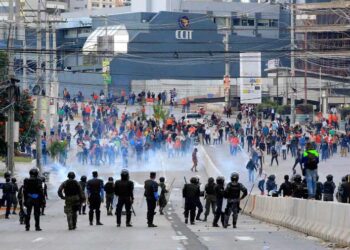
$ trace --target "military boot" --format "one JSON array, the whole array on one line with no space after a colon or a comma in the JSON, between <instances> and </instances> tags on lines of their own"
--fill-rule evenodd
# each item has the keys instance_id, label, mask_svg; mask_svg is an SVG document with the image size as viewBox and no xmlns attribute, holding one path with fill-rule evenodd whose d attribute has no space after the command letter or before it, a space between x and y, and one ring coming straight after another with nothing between
<instances>
[{"instance_id":1,"label":"military boot","mask_svg":"<svg viewBox=\"0 0 350 250\"><path fill-rule=\"evenodd\" d=\"M96 211L96 225L103 225L100 221L100 211Z\"/></svg>"}]
</instances>

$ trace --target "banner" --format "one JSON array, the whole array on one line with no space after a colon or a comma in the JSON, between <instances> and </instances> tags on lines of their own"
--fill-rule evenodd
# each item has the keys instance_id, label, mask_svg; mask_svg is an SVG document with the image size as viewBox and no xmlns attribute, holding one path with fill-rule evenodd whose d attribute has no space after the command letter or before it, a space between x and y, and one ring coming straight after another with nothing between
<instances>
[{"instance_id":1,"label":"banner","mask_svg":"<svg viewBox=\"0 0 350 250\"><path fill-rule=\"evenodd\" d=\"M261 53L240 53L240 103L253 104L260 104L262 97L262 91L261 68Z\"/></svg>"}]
</instances>

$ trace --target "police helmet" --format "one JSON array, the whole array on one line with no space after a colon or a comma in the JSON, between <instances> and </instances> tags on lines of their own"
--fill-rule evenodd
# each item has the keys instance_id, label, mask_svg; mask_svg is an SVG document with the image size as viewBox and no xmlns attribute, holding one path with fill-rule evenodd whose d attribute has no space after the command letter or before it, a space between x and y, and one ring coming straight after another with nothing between
<instances>
[{"instance_id":1,"label":"police helmet","mask_svg":"<svg viewBox=\"0 0 350 250\"><path fill-rule=\"evenodd\" d=\"M197 178L196 177L193 177L190 179L190 183L195 184L197 183Z\"/></svg>"},{"instance_id":2,"label":"police helmet","mask_svg":"<svg viewBox=\"0 0 350 250\"><path fill-rule=\"evenodd\" d=\"M218 176L216 179L216 183L219 184L224 184L225 180L226 179L222 176Z\"/></svg>"},{"instance_id":3,"label":"police helmet","mask_svg":"<svg viewBox=\"0 0 350 250\"><path fill-rule=\"evenodd\" d=\"M114 180L113 177L109 177L108 180L109 181L113 181Z\"/></svg>"},{"instance_id":4,"label":"police helmet","mask_svg":"<svg viewBox=\"0 0 350 250\"><path fill-rule=\"evenodd\" d=\"M289 175L285 175L284 178L285 181L288 181L289 179Z\"/></svg>"},{"instance_id":5,"label":"police helmet","mask_svg":"<svg viewBox=\"0 0 350 250\"><path fill-rule=\"evenodd\" d=\"M274 174L271 175L267 178L271 181L275 181L275 177L276 178Z\"/></svg>"},{"instance_id":6,"label":"police helmet","mask_svg":"<svg viewBox=\"0 0 350 250\"><path fill-rule=\"evenodd\" d=\"M69 179L75 179L75 173L73 172L69 172L67 176Z\"/></svg>"},{"instance_id":7,"label":"police helmet","mask_svg":"<svg viewBox=\"0 0 350 250\"><path fill-rule=\"evenodd\" d=\"M208 183L212 183L210 184L214 183L214 179L215 178L212 177L208 178Z\"/></svg>"},{"instance_id":8,"label":"police helmet","mask_svg":"<svg viewBox=\"0 0 350 250\"><path fill-rule=\"evenodd\" d=\"M4 173L4 178L6 179L11 177L11 173L12 172L8 171Z\"/></svg>"},{"instance_id":9,"label":"police helmet","mask_svg":"<svg viewBox=\"0 0 350 250\"><path fill-rule=\"evenodd\" d=\"M160 177L159 180L162 184L163 183L165 182L165 178L164 177Z\"/></svg>"},{"instance_id":10,"label":"police helmet","mask_svg":"<svg viewBox=\"0 0 350 250\"><path fill-rule=\"evenodd\" d=\"M30 177L37 177L39 174L39 172L37 168L32 168L29 172Z\"/></svg>"},{"instance_id":11,"label":"police helmet","mask_svg":"<svg viewBox=\"0 0 350 250\"><path fill-rule=\"evenodd\" d=\"M82 175L80 179L82 182L86 182L87 178L84 174L83 177Z\"/></svg>"},{"instance_id":12,"label":"police helmet","mask_svg":"<svg viewBox=\"0 0 350 250\"><path fill-rule=\"evenodd\" d=\"M98 177L98 172L97 171L93 171L92 174L93 177L96 178Z\"/></svg>"},{"instance_id":13,"label":"police helmet","mask_svg":"<svg viewBox=\"0 0 350 250\"><path fill-rule=\"evenodd\" d=\"M122 170L120 176L121 174L121 179L124 180L128 180L129 176L129 171L126 169L124 169Z\"/></svg>"},{"instance_id":14,"label":"police helmet","mask_svg":"<svg viewBox=\"0 0 350 250\"><path fill-rule=\"evenodd\" d=\"M236 183L239 179L239 174L237 172L233 172L231 175L231 181L234 182L236 181Z\"/></svg>"},{"instance_id":15,"label":"police helmet","mask_svg":"<svg viewBox=\"0 0 350 250\"><path fill-rule=\"evenodd\" d=\"M16 181L17 181L15 177L12 177L11 180L12 183L16 183Z\"/></svg>"},{"instance_id":16,"label":"police helmet","mask_svg":"<svg viewBox=\"0 0 350 250\"><path fill-rule=\"evenodd\" d=\"M46 178L44 176L40 178L42 179L42 182L46 182Z\"/></svg>"},{"instance_id":17,"label":"police helmet","mask_svg":"<svg viewBox=\"0 0 350 250\"><path fill-rule=\"evenodd\" d=\"M326 176L327 181L333 181L333 175L330 174Z\"/></svg>"}]
</instances>

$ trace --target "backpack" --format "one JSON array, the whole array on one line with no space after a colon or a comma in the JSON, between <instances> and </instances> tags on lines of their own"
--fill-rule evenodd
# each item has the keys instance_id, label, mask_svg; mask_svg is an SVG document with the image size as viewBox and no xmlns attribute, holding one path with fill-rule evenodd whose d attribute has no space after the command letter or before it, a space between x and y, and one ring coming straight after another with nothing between
<instances>
[{"instance_id":1,"label":"backpack","mask_svg":"<svg viewBox=\"0 0 350 250\"><path fill-rule=\"evenodd\" d=\"M317 168L317 156L316 156L313 154L308 152L307 159L307 163L306 165L308 169L313 170Z\"/></svg>"}]
</instances>

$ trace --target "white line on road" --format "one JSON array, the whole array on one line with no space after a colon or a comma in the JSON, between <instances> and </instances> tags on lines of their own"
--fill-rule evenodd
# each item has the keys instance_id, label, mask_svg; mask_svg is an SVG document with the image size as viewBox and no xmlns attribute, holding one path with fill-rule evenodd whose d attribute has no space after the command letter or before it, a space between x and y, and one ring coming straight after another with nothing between
<instances>
[{"instance_id":1,"label":"white line on road","mask_svg":"<svg viewBox=\"0 0 350 250\"><path fill-rule=\"evenodd\" d=\"M212 241L212 237L204 236L202 237L204 241Z\"/></svg>"},{"instance_id":2,"label":"white line on road","mask_svg":"<svg viewBox=\"0 0 350 250\"><path fill-rule=\"evenodd\" d=\"M33 243L38 242L43 240L45 238L40 237L38 238L37 238L32 241Z\"/></svg>"},{"instance_id":3,"label":"white line on road","mask_svg":"<svg viewBox=\"0 0 350 250\"><path fill-rule=\"evenodd\" d=\"M182 235L181 236L175 235L177 236L172 236L172 239L175 240L187 240L188 238L187 237Z\"/></svg>"},{"instance_id":4,"label":"white line on road","mask_svg":"<svg viewBox=\"0 0 350 250\"><path fill-rule=\"evenodd\" d=\"M237 236L235 237L237 240L246 241L253 241L254 239L254 238L247 236Z\"/></svg>"},{"instance_id":5,"label":"white line on road","mask_svg":"<svg viewBox=\"0 0 350 250\"><path fill-rule=\"evenodd\" d=\"M178 234L181 235L182 235L182 232L181 231L177 231Z\"/></svg>"}]
</instances>

